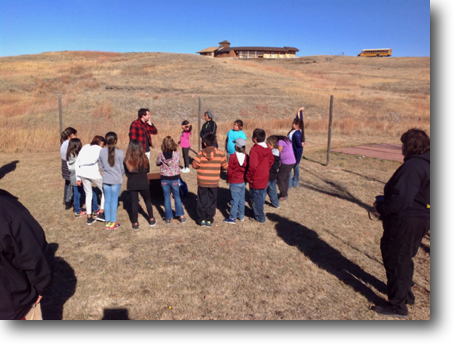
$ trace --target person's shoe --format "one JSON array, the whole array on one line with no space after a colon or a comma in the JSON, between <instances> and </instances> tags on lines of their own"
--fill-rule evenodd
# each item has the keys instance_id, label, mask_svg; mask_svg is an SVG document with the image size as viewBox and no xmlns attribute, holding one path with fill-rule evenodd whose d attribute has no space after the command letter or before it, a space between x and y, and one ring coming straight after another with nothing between
<instances>
[{"instance_id":1,"label":"person's shoe","mask_svg":"<svg viewBox=\"0 0 463 353\"><path fill-rule=\"evenodd\" d=\"M156 225L156 221L154 218L149 220L149 224L152 228L153 227Z\"/></svg>"},{"instance_id":2,"label":"person's shoe","mask_svg":"<svg viewBox=\"0 0 463 353\"><path fill-rule=\"evenodd\" d=\"M181 168L180 171L182 173L184 173L185 168Z\"/></svg>"},{"instance_id":3,"label":"person's shoe","mask_svg":"<svg viewBox=\"0 0 463 353\"><path fill-rule=\"evenodd\" d=\"M234 219L226 218L228 219L225 219L222 221L228 224L236 224L236 221Z\"/></svg>"},{"instance_id":4,"label":"person's shoe","mask_svg":"<svg viewBox=\"0 0 463 353\"><path fill-rule=\"evenodd\" d=\"M87 217L87 225L90 225L94 223L95 222L97 222L95 221L97 220L92 217Z\"/></svg>"},{"instance_id":5,"label":"person's shoe","mask_svg":"<svg viewBox=\"0 0 463 353\"><path fill-rule=\"evenodd\" d=\"M81 212L76 212L75 214L75 218L79 218L87 214L83 211L79 211Z\"/></svg>"},{"instance_id":6,"label":"person's shoe","mask_svg":"<svg viewBox=\"0 0 463 353\"><path fill-rule=\"evenodd\" d=\"M200 224L201 227L205 227L206 225L206 221L204 220L202 220Z\"/></svg>"},{"instance_id":7,"label":"person's shoe","mask_svg":"<svg viewBox=\"0 0 463 353\"><path fill-rule=\"evenodd\" d=\"M279 199L279 203L280 202L284 201L288 199L288 196L284 197L280 197Z\"/></svg>"},{"instance_id":8,"label":"person's shoe","mask_svg":"<svg viewBox=\"0 0 463 353\"><path fill-rule=\"evenodd\" d=\"M120 223L114 222L115 223L111 223L111 225L109 229L112 229L113 230L120 227Z\"/></svg>"},{"instance_id":9,"label":"person's shoe","mask_svg":"<svg viewBox=\"0 0 463 353\"><path fill-rule=\"evenodd\" d=\"M139 224L138 223L134 223L132 224L132 228L134 231L138 231L139 229Z\"/></svg>"},{"instance_id":10,"label":"person's shoe","mask_svg":"<svg viewBox=\"0 0 463 353\"><path fill-rule=\"evenodd\" d=\"M279 209L280 208L279 204L278 206L272 205L274 208Z\"/></svg>"},{"instance_id":11,"label":"person's shoe","mask_svg":"<svg viewBox=\"0 0 463 353\"><path fill-rule=\"evenodd\" d=\"M185 168L183 172L185 173L189 173L190 171L190 169L189 168Z\"/></svg>"},{"instance_id":12,"label":"person's shoe","mask_svg":"<svg viewBox=\"0 0 463 353\"><path fill-rule=\"evenodd\" d=\"M242 222L246 220L245 219L244 216L243 218L238 218L236 219Z\"/></svg>"},{"instance_id":13,"label":"person's shoe","mask_svg":"<svg viewBox=\"0 0 463 353\"><path fill-rule=\"evenodd\" d=\"M186 217L184 216L180 216L179 219L181 223L185 223L186 221Z\"/></svg>"},{"instance_id":14,"label":"person's shoe","mask_svg":"<svg viewBox=\"0 0 463 353\"><path fill-rule=\"evenodd\" d=\"M403 318L408 316L408 309L400 309L391 305L385 305L379 306L381 305L376 305L371 308L372 310L381 315L386 316L392 316L399 317Z\"/></svg>"},{"instance_id":15,"label":"person's shoe","mask_svg":"<svg viewBox=\"0 0 463 353\"><path fill-rule=\"evenodd\" d=\"M97 210L92 212L92 217L95 218L100 214L101 210L99 209Z\"/></svg>"},{"instance_id":16,"label":"person's shoe","mask_svg":"<svg viewBox=\"0 0 463 353\"><path fill-rule=\"evenodd\" d=\"M110 222L106 222L105 228L107 229L111 229L112 223Z\"/></svg>"},{"instance_id":17,"label":"person's shoe","mask_svg":"<svg viewBox=\"0 0 463 353\"><path fill-rule=\"evenodd\" d=\"M101 222L105 222L105 217L104 212L101 212L97 215L96 220Z\"/></svg>"},{"instance_id":18,"label":"person's shoe","mask_svg":"<svg viewBox=\"0 0 463 353\"><path fill-rule=\"evenodd\" d=\"M211 221L207 221L206 224L207 227L211 227L212 226L212 222Z\"/></svg>"},{"instance_id":19,"label":"person's shoe","mask_svg":"<svg viewBox=\"0 0 463 353\"><path fill-rule=\"evenodd\" d=\"M171 224L171 219L164 218L164 222L167 224Z\"/></svg>"}]
</instances>

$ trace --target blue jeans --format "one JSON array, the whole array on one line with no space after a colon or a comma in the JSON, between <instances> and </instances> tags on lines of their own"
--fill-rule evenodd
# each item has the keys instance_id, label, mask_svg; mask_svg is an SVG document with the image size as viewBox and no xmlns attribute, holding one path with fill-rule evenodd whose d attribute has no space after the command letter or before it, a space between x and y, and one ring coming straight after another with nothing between
<instances>
[{"instance_id":1,"label":"blue jeans","mask_svg":"<svg viewBox=\"0 0 463 353\"><path fill-rule=\"evenodd\" d=\"M75 213L80 213L81 211L81 204L80 199L81 201L81 195L84 194L83 186L82 185L80 186L73 186L74 194L74 205ZM98 199L97 195L95 191L93 191L92 203L92 207L93 211L98 209Z\"/></svg>"},{"instance_id":2,"label":"blue jeans","mask_svg":"<svg viewBox=\"0 0 463 353\"><path fill-rule=\"evenodd\" d=\"M299 168L299 163L297 163L293 169L294 171L294 177L293 175L293 171L291 170L289 178L289 188L295 187L299 187L299 173L300 175Z\"/></svg>"},{"instance_id":3,"label":"blue jeans","mask_svg":"<svg viewBox=\"0 0 463 353\"><path fill-rule=\"evenodd\" d=\"M230 183L231 201L231 206L229 219L235 220L237 218L244 219L245 203L245 183L240 183L236 184Z\"/></svg>"},{"instance_id":4,"label":"blue jeans","mask_svg":"<svg viewBox=\"0 0 463 353\"><path fill-rule=\"evenodd\" d=\"M108 184L103 184L103 186L105 197L104 207L105 221L113 223L117 221L117 213L119 193L121 188L121 184L116 184L112 185Z\"/></svg>"},{"instance_id":5,"label":"blue jeans","mask_svg":"<svg viewBox=\"0 0 463 353\"><path fill-rule=\"evenodd\" d=\"M264 212L264 204L266 196L267 190L267 188L261 189L256 189L250 188L250 199L255 219L260 222L263 223L267 220L266 219Z\"/></svg>"},{"instance_id":6,"label":"blue jeans","mask_svg":"<svg viewBox=\"0 0 463 353\"><path fill-rule=\"evenodd\" d=\"M277 181L276 179L273 181L269 181L268 184L267 189L267 193L269 196L271 204L275 207L279 207L279 202L277 188Z\"/></svg>"},{"instance_id":7,"label":"blue jeans","mask_svg":"<svg viewBox=\"0 0 463 353\"><path fill-rule=\"evenodd\" d=\"M166 219L173 219L173 213L171 203L170 189L174 197L175 207L175 217L179 217L184 215L184 212L179 192L179 180L178 179L174 180L161 180L161 184L163 191L164 196L165 216Z\"/></svg>"}]
</instances>

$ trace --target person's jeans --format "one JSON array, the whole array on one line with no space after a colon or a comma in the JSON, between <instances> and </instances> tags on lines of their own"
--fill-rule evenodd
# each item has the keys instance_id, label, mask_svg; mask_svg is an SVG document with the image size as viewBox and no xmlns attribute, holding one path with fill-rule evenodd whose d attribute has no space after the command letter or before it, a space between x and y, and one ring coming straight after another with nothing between
<instances>
[{"instance_id":1,"label":"person's jeans","mask_svg":"<svg viewBox=\"0 0 463 353\"><path fill-rule=\"evenodd\" d=\"M299 187L299 173L300 175L299 168L299 163L297 163L293 169L293 170L291 170L289 177L289 188L295 187ZM294 169L294 177L293 175L293 171Z\"/></svg>"},{"instance_id":2,"label":"person's jeans","mask_svg":"<svg viewBox=\"0 0 463 353\"><path fill-rule=\"evenodd\" d=\"M230 183L231 201L231 206L229 219L235 220L237 218L244 219L245 203L245 183Z\"/></svg>"},{"instance_id":3,"label":"person's jeans","mask_svg":"<svg viewBox=\"0 0 463 353\"><path fill-rule=\"evenodd\" d=\"M81 211L81 196L84 192L82 184L81 186L73 186L74 194L74 205L75 213L80 213ZM98 209L98 202L97 204L98 198L96 193L93 189L92 206L93 211Z\"/></svg>"},{"instance_id":4,"label":"person's jeans","mask_svg":"<svg viewBox=\"0 0 463 353\"><path fill-rule=\"evenodd\" d=\"M266 196L267 188L261 189L256 189L250 188L250 198L252 209L254 214L254 218L258 221L262 223L266 222L266 218L264 212L264 204Z\"/></svg>"},{"instance_id":5,"label":"person's jeans","mask_svg":"<svg viewBox=\"0 0 463 353\"><path fill-rule=\"evenodd\" d=\"M173 213L171 203L170 189L174 197L175 207L175 217L179 217L184 215L183 205L182 204L179 191L179 180L177 179L175 180L161 180L161 184L163 191L164 196L165 216L166 219L173 219Z\"/></svg>"},{"instance_id":6,"label":"person's jeans","mask_svg":"<svg viewBox=\"0 0 463 353\"><path fill-rule=\"evenodd\" d=\"M113 223L117 221L117 213L119 193L121 188L121 184L112 184L114 185L107 184L103 184L103 187L105 196L104 211L105 217L105 221Z\"/></svg>"},{"instance_id":7,"label":"person's jeans","mask_svg":"<svg viewBox=\"0 0 463 353\"><path fill-rule=\"evenodd\" d=\"M269 196L271 204L275 207L279 207L279 202L277 188L277 181L276 179L273 181L269 181L268 184L267 189L267 193Z\"/></svg>"}]
</instances>

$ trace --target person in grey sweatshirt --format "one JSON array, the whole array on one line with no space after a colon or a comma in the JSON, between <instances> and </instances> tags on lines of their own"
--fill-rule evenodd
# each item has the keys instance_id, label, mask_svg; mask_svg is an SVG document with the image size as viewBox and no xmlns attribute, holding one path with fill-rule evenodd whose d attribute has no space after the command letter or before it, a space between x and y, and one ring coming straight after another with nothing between
<instances>
[{"instance_id":1,"label":"person in grey sweatshirt","mask_svg":"<svg viewBox=\"0 0 463 353\"><path fill-rule=\"evenodd\" d=\"M124 165L124 155L123 151L115 147L117 143L117 134L114 132L108 132L105 137L106 146L100 150L99 164L102 171L103 183L103 188L105 196L105 215L106 229L116 229L121 225L117 222L117 215L118 199L122 183L123 183Z\"/></svg>"}]
</instances>

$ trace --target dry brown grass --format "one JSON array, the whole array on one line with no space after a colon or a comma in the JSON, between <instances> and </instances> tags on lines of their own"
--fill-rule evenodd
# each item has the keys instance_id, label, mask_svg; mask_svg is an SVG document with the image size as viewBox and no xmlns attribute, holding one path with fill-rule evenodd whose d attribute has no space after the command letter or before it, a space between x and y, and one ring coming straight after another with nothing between
<instances>
[{"instance_id":1,"label":"dry brown grass","mask_svg":"<svg viewBox=\"0 0 463 353\"><path fill-rule=\"evenodd\" d=\"M16 166L10 173L2 172L1 186L17 196L44 228L49 242L58 247L54 288L44 297L43 308L45 318L76 320L126 317L139 320L344 320L380 320L385 319L370 310L370 306L385 299L384 287L385 277L379 246L381 223L368 220L366 209L400 163L332 153L329 167L322 166L326 159L325 152L306 149L301 165L301 184L298 189L290 190L289 199L276 210L266 204L267 224L257 224L248 220L233 226L222 223L229 210L229 190L224 181L220 182L218 208L215 223L211 230L196 226L196 172L182 175L188 184L191 194L182 200L188 220L184 225L176 221L168 226L160 220L164 214L162 197L154 199L154 211L158 224L152 229L140 214L140 231L135 233L130 228L124 182L118 213L122 228L107 232L99 221L89 227L83 219L74 219L71 211L64 211L62 204L63 181L60 174L59 154L39 153L0 154L0 166ZM425 240L415 260L416 304L410 308L409 320L430 320L430 275L429 238ZM370 138L353 139L349 136L337 136L336 144L368 143ZM314 146L326 144L325 137L314 137ZM250 208L246 206L246 216L250 215Z\"/></svg>"},{"instance_id":2,"label":"dry brown grass","mask_svg":"<svg viewBox=\"0 0 463 353\"><path fill-rule=\"evenodd\" d=\"M102 134L111 129L124 136L127 122L135 119L139 107L150 107L155 123L170 126L171 135L184 118L196 121L198 110L198 97L202 96L202 110L210 109L215 112L219 126L219 139L223 141L235 118L244 120L246 133L250 134L255 126L286 132L298 106L305 105L307 122L307 135L327 132L330 94L334 96L334 134L396 137L411 126L423 128L429 131L430 121L430 58L370 58L319 56L282 60L257 61L210 59L193 55L158 53L110 53L85 51L47 53L36 55L0 58L0 122L3 128L0 134L0 151L8 152L17 151L17 136L22 137L21 150L36 151L37 144L49 152L56 150L59 137L50 133L42 134L44 141L34 140L35 132L29 131L31 126L42 131L56 131L58 124L58 94L62 95L64 125L83 131L93 128L89 135ZM105 131L96 131L103 125Z\"/></svg>"},{"instance_id":3,"label":"dry brown grass","mask_svg":"<svg viewBox=\"0 0 463 353\"><path fill-rule=\"evenodd\" d=\"M44 315L49 318L80 319L122 318L139 319L285 319L292 320L303 319L383 319L369 310L370 306L383 300L385 275L379 249L381 223L368 220L366 210L399 164L394 162L336 154L331 155L330 166L325 167L330 94L335 95L332 148L372 143L399 143L398 136L410 127L430 128L429 58L404 58L376 59L322 56L270 61L211 60L193 55L154 53L125 54L92 52L60 52L0 59L0 186L18 196L45 229L48 241L58 247L55 286L44 300ZM74 219L71 211L64 211L62 204L63 183L59 161L58 93L62 93L64 125L75 127L84 143L111 130L119 133L119 147L125 151L128 143L128 129L140 107L149 107L160 134L154 138L154 159L164 135L179 136L181 120L190 119L197 133L198 97L202 97L202 112L210 108L216 115L220 148L235 119L244 120L244 130L249 139L254 128L264 128L268 134L286 134L298 107L305 105L307 146L301 165L301 187L290 191L290 198L277 210L265 206L269 221L262 226L248 221L232 226L221 223L229 209L229 187L221 180L216 224L210 230L196 226L196 172L184 175L191 194L183 200L188 222L165 225L160 220L164 214L162 197L154 200L155 216L159 224L152 230L140 215L141 230L133 234L130 228L124 183L118 215L122 229L106 232L100 223L87 227L84 219ZM430 276L429 239L426 239L416 258L415 291L418 301L410 310L409 319L430 320ZM197 137L192 137L192 148L197 150Z\"/></svg>"}]
</instances>

